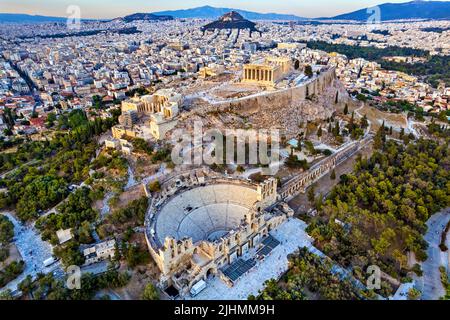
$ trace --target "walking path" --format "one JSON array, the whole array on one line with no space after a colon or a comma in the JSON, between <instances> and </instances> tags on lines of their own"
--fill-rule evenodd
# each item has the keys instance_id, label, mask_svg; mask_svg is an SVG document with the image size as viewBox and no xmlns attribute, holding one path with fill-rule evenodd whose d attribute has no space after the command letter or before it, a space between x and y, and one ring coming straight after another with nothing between
<instances>
[{"instance_id":1,"label":"walking path","mask_svg":"<svg viewBox=\"0 0 450 320\"><path fill-rule=\"evenodd\" d=\"M42 241L40 235L33 226L24 225L20 222L9 212L0 212L1 215L7 216L14 226L14 234L15 232L14 242L18 249L25 264L24 272L14 280L10 282L3 288L1 290L9 289L14 293L17 289L17 285L29 275L33 277L40 273L48 273L60 269L59 262L47 268L43 265L44 261L52 256L52 247L49 243Z\"/></svg>"},{"instance_id":2,"label":"walking path","mask_svg":"<svg viewBox=\"0 0 450 320\"><path fill-rule=\"evenodd\" d=\"M133 171L129 165L128 166L128 178L127 183L124 189L127 190L128 190L138 184L138 183L135 179L135 177Z\"/></svg>"},{"instance_id":3,"label":"walking path","mask_svg":"<svg viewBox=\"0 0 450 320\"><path fill-rule=\"evenodd\" d=\"M8 171L1 174L0 177L1 178L3 179L4 178L8 175L14 172L23 167L28 166L35 164L39 162L39 160L35 159L32 160L26 163L20 165Z\"/></svg>"},{"instance_id":4,"label":"walking path","mask_svg":"<svg viewBox=\"0 0 450 320\"><path fill-rule=\"evenodd\" d=\"M110 208L109 203L110 199L114 196L114 193L112 192L108 192L105 196L105 198L103 199L101 211L101 219L104 219L110 212Z\"/></svg>"},{"instance_id":5,"label":"walking path","mask_svg":"<svg viewBox=\"0 0 450 320\"><path fill-rule=\"evenodd\" d=\"M446 294L441 282L439 267L444 266L448 269L448 252L442 252L439 247L442 232L450 219L450 207L443 210L431 216L431 217L427 222L428 230L424 238L429 246L427 250L428 259L424 262L421 265L423 272L423 277L415 277L416 279L417 288L422 292L422 300L437 300Z\"/></svg>"}]
</instances>

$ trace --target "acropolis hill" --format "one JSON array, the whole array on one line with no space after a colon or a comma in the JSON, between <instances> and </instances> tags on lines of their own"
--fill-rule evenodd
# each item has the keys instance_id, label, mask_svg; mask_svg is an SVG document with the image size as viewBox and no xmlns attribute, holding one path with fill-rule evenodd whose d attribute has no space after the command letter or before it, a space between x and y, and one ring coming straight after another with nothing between
<instances>
[{"instance_id":1,"label":"acropolis hill","mask_svg":"<svg viewBox=\"0 0 450 320\"><path fill-rule=\"evenodd\" d=\"M245 123L251 123L253 129L277 128L288 136L294 136L298 131L298 125L303 122L328 119L336 110L336 105L353 104L344 87L336 77L334 68L323 68L317 72L310 78L304 77L301 82L295 82L296 77L301 77L302 73L294 69L295 60L287 59L290 66L274 84L267 85L267 80L243 80L223 85L219 88L210 90L206 96L199 96L191 101L193 107L191 112L182 115L178 127L185 127L192 128L193 121L202 119L205 127L209 125L237 128L245 127ZM243 70L250 70L254 64L245 65Z\"/></svg>"}]
</instances>

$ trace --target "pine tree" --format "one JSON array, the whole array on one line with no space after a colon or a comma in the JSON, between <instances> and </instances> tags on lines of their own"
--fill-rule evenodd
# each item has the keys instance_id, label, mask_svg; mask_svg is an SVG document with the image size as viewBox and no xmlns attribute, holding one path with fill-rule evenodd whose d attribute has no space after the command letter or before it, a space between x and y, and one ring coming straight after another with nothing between
<instances>
[{"instance_id":1,"label":"pine tree","mask_svg":"<svg viewBox=\"0 0 450 320\"><path fill-rule=\"evenodd\" d=\"M364 129L368 127L369 125L368 120L366 115L364 115L361 121L361 127Z\"/></svg>"},{"instance_id":2,"label":"pine tree","mask_svg":"<svg viewBox=\"0 0 450 320\"><path fill-rule=\"evenodd\" d=\"M320 139L322 136L322 130L321 126L320 126L317 132L317 135Z\"/></svg>"},{"instance_id":3,"label":"pine tree","mask_svg":"<svg viewBox=\"0 0 450 320\"><path fill-rule=\"evenodd\" d=\"M304 71L305 75L309 77L310 79L313 75L312 67L310 65L306 65Z\"/></svg>"},{"instance_id":4,"label":"pine tree","mask_svg":"<svg viewBox=\"0 0 450 320\"><path fill-rule=\"evenodd\" d=\"M335 180L336 178L336 173L334 169L333 170L331 173L330 178L331 180Z\"/></svg>"},{"instance_id":5,"label":"pine tree","mask_svg":"<svg viewBox=\"0 0 450 320\"><path fill-rule=\"evenodd\" d=\"M311 203L309 204L313 204L315 199L315 187L313 186L311 186L308 190L307 194L308 200Z\"/></svg>"},{"instance_id":6,"label":"pine tree","mask_svg":"<svg viewBox=\"0 0 450 320\"><path fill-rule=\"evenodd\" d=\"M148 284L147 284L142 295L142 299L145 300L159 300L160 298L159 292L158 291L156 287L151 283L150 283Z\"/></svg>"},{"instance_id":7,"label":"pine tree","mask_svg":"<svg viewBox=\"0 0 450 320\"><path fill-rule=\"evenodd\" d=\"M340 134L340 128L339 121L336 121L336 125L334 129L334 134L335 136L339 136Z\"/></svg>"},{"instance_id":8,"label":"pine tree","mask_svg":"<svg viewBox=\"0 0 450 320\"><path fill-rule=\"evenodd\" d=\"M353 131L355 126L354 125L354 112L352 112L351 117L349 124L349 130L352 132Z\"/></svg>"},{"instance_id":9,"label":"pine tree","mask_svg":"<svg viewBox=\"0 0 450 320\"><path fill-rule=\"evenodd\" d=\"M377 149L382 149L383 145L386 140L384 126L381 127L380 127L376 134L374 138L374 148ZM383 124L384 125L384 121Z\"/></svg>"}]
</instances>

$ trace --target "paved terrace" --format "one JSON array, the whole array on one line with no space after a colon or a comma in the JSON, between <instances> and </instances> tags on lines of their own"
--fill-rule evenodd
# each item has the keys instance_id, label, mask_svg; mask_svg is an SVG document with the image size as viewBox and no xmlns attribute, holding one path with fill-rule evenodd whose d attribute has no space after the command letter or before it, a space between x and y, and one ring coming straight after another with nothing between
<instances>
[{"instance_id":1,"label":"paved terrace","mask_svg":"<svg viewBox=\"0 0 450 320\"><path fill-rule=\"evenodd\" d=\"M30 225L25 225L20 222L11 214L7 212L0 212L1 215L7 216L14 226L14 241L25 263L25 267L23 273L9 283L4 287L0 289L0 292L9 288L13 293L17 291L17 285L29 275L34 277L39 273L43 273L45 274L53 271L60 274L62 273L59 263L56 263L48 268L44 267L43 262L52 256L52 247L48 242L42 241L40 235L34 227Z\"/></svg>"},{"instance_id":2,"label":"paved terrace","mask_svg":"<svg viewBox=\"0 0 450 320\"><path fill-rule=\"evenodd\" d=\"M250 294L257 295L259 290L264 289L264 282L269 279L281 277L288 268L288 261L287 256L295 251L300 247L311 247L311 239L305 232L306 225L303 221L293 218L291 218L280 226L275 230L270 233L281 242L264 261L258 261L257 265L246 274L236 281L235 285L230 288L217 276L210 278L207 282L209 286L194 298L188 297L189 300L246 300ZM250 253L254 253L254 248Z\"/></svg>"}]
</instances>

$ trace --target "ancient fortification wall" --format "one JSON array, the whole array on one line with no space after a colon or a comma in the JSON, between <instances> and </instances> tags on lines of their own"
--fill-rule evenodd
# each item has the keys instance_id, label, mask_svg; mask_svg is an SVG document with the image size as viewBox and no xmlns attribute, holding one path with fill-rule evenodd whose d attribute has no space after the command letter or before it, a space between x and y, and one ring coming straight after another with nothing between
<instances>
[{"instance_id":1,"label":"ancient fortification wall","mask_svg":"<svg viewBox=\"0 0 450 320\"><path fill-rule=\"evenodd\" d=\"M187 112L180 121L179 127L192 129L194 119L203 121L204 127L224 128L242 128L242 123L231 117L226 120L226 114L235 114L245 118L245 122L251 124L252 129L278 129L280 133L288 138L294 137L298 134L299 126L309 121L325 120L331 117L336 110L337 106L351 101L344 87L336 78L335 69L330 68L308 82L299 86L273 91L267 91L245 97L212 103L195 107L188 116ZM336 105L336 95L338 100Z\"/></svg>"},{"instance_id":2,"label":"ancient fortification wall","mask_svg":"<svg viewBox=\"0 0 450 320\"><path fill-rule=\"evenodd\" d=\"M218 103L214 105L218 111L231 110L239 111L241 113L253 113L271 106L275 104L283 104L284 107L297 107L299 103L308 97L321 95L327 88L332 87L336 77L334 68L332 68L322 73L316 78L305 84L296 87L288 88L271 92L266 92L237 99L232 99L228 101Z\"/></svg>"}]
</instances>

